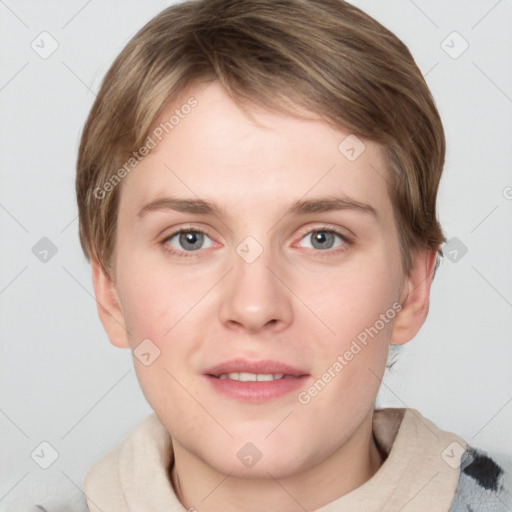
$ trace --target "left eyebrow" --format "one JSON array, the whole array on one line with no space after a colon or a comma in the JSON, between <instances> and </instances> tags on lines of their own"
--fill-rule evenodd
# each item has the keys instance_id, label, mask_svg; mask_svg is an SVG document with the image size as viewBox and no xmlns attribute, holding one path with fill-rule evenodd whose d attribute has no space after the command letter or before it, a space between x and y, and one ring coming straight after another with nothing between
<instances>
[{"instance_id":1,"label":"left eyebrow","mask_svg":"<svg viewBox=\"0 0 512 512\"><path fill-rule=\"evenodd\" d=\"M284 216L292 214L301 215L315 213L324 213L333 211L350 210L372 215L371 216L378 218L377 211L371 205L363 203L347 197L334 197L330 196L306 200L300 200L293 203L285 210ZM153 211L170 210L187 213L196 214L214 215L220 218L226 217L226 210L220 206L214 203L200 199L196 199L164 197L152 201L144 205L139 212L137 216L142 217L146 214Z\"/></svg>"},{"instance_id":2,"label":"left eyebrow","mask_svg":"<svg viewBox=\"0 0 512 512\"><path fill-rule=\"evenodd\" d=\"M352 210L372 215L373 217L378 218L377 212L375 208L368 204L363 203L347 197L325 197L308 200L301 200L294 203L286 210L285 215L294 214L300 214L321 213L344 210Z\"/></svg>"}]
</instances>

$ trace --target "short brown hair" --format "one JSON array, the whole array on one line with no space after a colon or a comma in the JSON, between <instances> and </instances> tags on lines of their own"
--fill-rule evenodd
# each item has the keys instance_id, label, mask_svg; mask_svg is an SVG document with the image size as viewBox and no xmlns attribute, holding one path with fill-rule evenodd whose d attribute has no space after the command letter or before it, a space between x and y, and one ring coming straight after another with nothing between
<instances>
[{"instance_id":1,"label":"short brown hair","mask_svg":"<svg viewBox=\"0 0 512 512\"><path fill-rule=\"evenodd\" d=\"M87 258L96 257L108 275L113 276L113 260L120 188L113 186L99 199L96 190L111 179L131 154L143 145L153 124L167 103L193 84L219 81L239 106L258 105L280 112L294 114L294 104L304 107L333 126L379 143L385 151L388 192L393 204L399 235L403 270L409 274L414 252L421 247L439 251L445 239L436 216L436 197L445 157L445 139L441 120L426 82L406 46L391 32L361 10L342 0L190 0L168 7L147 23L126 45L107 73L85 125L79 148L76 183L81 244Z\"/></svg>"}]
</instances>

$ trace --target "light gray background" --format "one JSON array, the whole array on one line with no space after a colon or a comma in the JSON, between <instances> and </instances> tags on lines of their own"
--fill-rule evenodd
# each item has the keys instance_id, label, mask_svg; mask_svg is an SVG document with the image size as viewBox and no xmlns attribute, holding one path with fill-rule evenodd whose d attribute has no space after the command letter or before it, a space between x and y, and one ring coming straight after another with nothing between
<instances>
[{"instance_id":1,"label":"light gray background","mask_svg":"<svg viewBox=\"0 0 512 512\"><path fill-rule=\"evenodd\" d=\"M2 235L2 264L0 272L1 386L0 428L2 433L0 511L35 511L38 503L49 511L84 510L83 479L88 467L110 450L151 411L137 384L130 352L111 347L97 317L89 268L79 248L74 190L74 168L80 132L102 78L111 62L135 31L170 2L164 1L0 0L0 227ZM448 143L447 163L440 191L440 218L448 238L457 237L468 249L464 256L459 250L456 261L444 260L433 282L430 316L417 338L405 347L400 358L384 382L378 405L416 408L442 428L457 433L470 443L494 454L512 456L512 144L512 0L385 0L358 0L354 2L396 33L410 48L435 97L445 125ZM43 30L49 32L60 46L45 60L30 47ZM43 237L49 238L59 251L44 264L32 253L33 246ZM58 459L44 470L30 457L35 448L40 462L49 461L50 449L37 448L45 440L58 452ZM470 47L455 59L465 43L452 32L457 30Z\"/></svg>"}]
</instances>

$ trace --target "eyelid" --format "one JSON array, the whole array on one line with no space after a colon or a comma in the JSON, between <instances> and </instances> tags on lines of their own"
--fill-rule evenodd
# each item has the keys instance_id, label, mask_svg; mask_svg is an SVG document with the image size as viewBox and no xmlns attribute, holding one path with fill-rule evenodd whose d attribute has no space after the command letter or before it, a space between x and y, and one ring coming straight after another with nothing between
<instances>
[{"instance_id":1,"label":"eyelid","mask_svg":"<svg viewBox=\"0 0 512 512\"><path fill-rule=\"evenodd\" d=\"M320 231L328 231L337 234L345 240L347 241L351 239L351 238L356 236L353 234L349 235L344 233L345 230L351 233L350 230L339 227L340 226L331 225L327 223L320 223L320 225L310 226L301 230L300 238L313 232Z\"/></svg>"},{"instance_id":2,"label":"eyelid","mask_svg":"<svg viewBox=\"0 0 512 512\"><path fill-rule=\"evenodd\" d=\"M176 226L163 230L159 236L158 234L158 239L163 241L167 240L171 238L177 234L184 232L197 232L202 233L212 238L212 236L209 231L209 229L201 225L201 226L194 225L191 223L187 223L183 224L180 224Z\"/></svg>"}]
</instances>

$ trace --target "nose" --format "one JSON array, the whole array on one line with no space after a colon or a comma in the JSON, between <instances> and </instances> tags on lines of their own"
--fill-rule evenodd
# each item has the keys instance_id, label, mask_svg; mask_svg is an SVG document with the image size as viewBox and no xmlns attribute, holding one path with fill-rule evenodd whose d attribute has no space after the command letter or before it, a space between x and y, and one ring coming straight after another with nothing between
<instances>
[{"instance_id":1,"label":"nose","mask_svg":"<svg viewBox=\"0 0 512 512\"><path fill-rule=\"evenodd\" d=\"M265 249L262 254L254 261L250 263L235 253L233 260L233 269L223 281L223 287L221 300L220 319L225 326L233 330L245 331L252 334L264 331L278 332L289 326L292 321L293 313L291 299L292 292L285 284L286 278L270 255Z\"/></svg>"}]
</instances>

